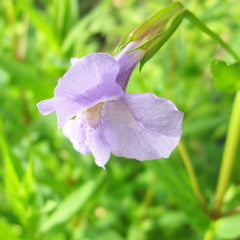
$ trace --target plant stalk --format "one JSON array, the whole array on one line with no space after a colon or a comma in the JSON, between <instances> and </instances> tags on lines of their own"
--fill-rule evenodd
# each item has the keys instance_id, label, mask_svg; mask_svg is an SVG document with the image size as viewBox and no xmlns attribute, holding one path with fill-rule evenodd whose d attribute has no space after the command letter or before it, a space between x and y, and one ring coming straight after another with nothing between
<instances>
[{"instance_id":1,"label":"plant stalk","mask_svg":"<svg viewBox=\"0 0 240 240\"><path fill-rule=\"evenodd\" d=\"M217 189L216 190L215 197L215 201L213 207L213 216L218 216L222 205L223 199L231 177L234 164L237 151L238 143L239 145L240 129L240 90L236 93L234 101L230 120L229 124L228 131L224 148L220 172L218 179Z\"/></svg>"},{"instance_id":2,"label":"plant stalk","mask_svg":"<svg viewBox=\"0 0 240 240\"><path fill-rule=\"evenodd\" d=\"M197 26L200 30L206 34L214 40L223 48L230 54L238 61L240 60L240 59L237 53L226 43L215 33L211 30L200 20L191 12L188 10L186 10L185 14L185 18L190 21L193 25Z\"/></svg>"},{"instance_id":3,"label":"plant stalk","mask_svg":"<svg viewBox=\"0 0 240 240\"><path fill-rule=\"evenodd\" d=\"M200 190L200 189L196 175L191 162L190 158L184 145L182 141L180 141L178 145L178 148L184 164L189 176L193 189L194 192L199 202L199 203L204 211L207 212L207 208L204 197L203 196Z\"/></svg>"}]
</instances>

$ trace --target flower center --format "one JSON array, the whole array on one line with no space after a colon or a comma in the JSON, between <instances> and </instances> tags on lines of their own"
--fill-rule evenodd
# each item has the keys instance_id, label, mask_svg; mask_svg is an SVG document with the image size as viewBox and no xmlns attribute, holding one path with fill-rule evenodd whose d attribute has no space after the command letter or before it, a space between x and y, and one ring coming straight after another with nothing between
<instances>
[{"instance_id":1,"label":"flower center","mask_svg":"<svg viewBox=\"0 0 240 240\"><path fill-rule=\"evenodd\" d=\"M95 127L99 122L101 118L101 112L103 103L99 103L85 111L85 113L87 120L88 124L92 127Z\"/></svg>"}]
</instances>

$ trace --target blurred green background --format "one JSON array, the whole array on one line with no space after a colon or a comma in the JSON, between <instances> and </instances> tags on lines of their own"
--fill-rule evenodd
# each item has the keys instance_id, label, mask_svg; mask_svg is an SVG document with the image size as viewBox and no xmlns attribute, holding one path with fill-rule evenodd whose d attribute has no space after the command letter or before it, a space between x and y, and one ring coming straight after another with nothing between
<instances>
[{"instance_id":1,"label":"blurred green background","mask_svg":"<svg viewBox=\"0 0 240 240\"><path fill-rule=\"evenodd\" d=\"M201 209L193 192L178 149L174 150L170 158L141 162L112 155L105 171L95 165L92 155L84 156L74 150L71 144L57 128L55 115L43 116L37 110L36 103L52 96L58 80L70 66L70 57L81 57L92 52L104 51L112 54L116 46L126 34L154 13L172 2L165 0L128 0L91 0L0 0L0 171L0 238L8 240L34 239L39 240L125 240L150 240L201 239L211 222ZM183 131L182 139L188 151L198 178L200 186L209 208L211 208L234 94L216 91L209 69L210 61L214 58L224 59L231 63L233 59L212 40L185 20L173 36L155 56L144 67L140 74L137 68L131 77L127 92L152 92L158 96L172 100L184 114ZM191 0L181 2L228 43L240 54L240 1L209 0L205 1ZM229 211L240 204L240 152L239 150L231 184L225 197L223 211ZM229 228L229 222L223 227L216 227L217 239L236 239L231 237L224 238L224 227Z\"/></svg>"}]
</instances>

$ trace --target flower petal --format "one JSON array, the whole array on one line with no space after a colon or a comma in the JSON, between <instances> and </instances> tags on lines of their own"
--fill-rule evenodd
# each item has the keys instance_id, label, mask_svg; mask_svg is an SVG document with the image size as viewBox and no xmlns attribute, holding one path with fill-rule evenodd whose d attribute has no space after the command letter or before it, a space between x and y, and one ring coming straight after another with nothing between
<instances>
[{"instance_id":1,"label":"flower petal","mask_svg":"<svg viewBox=\"0 0 240 240\"><path fill-rule=\"evenodd\" d=\"M125 94L122 99L123 102L128 108L133 115L136 120L142 124L144 128L148 129L150 132L162 134L166 136L171 136L175 137L181 135L181 125L183 118L183 113L178 110L174 103L167 99L160 98L153 94L149 93L145 93L143 94Z\"/></svg>"},{"instance_id":2,"label":"flower petal","mask_svg":"<svg viewBox=\"0 0 240 240\"><path fill-rule=\"evenodd\" d=\"M47 115L51 113L55 112L55 102L54 98L49 98L51 99L48 99L41 101L38 103L37 104L38 109L41 114L46 115Z\"/></svg>"},{"instance_id":3,"label":"flower petal","mask_svg":"<svg viewBox=\"0 0 240 240\"><path fill-rule=\"evenodd\" d=\"M138 64L143 57L146 51L144 51L141 49L137 49L131 52L127 52L137 47L140 43L141 42L135 41L136 42L131 42L122 49L121 51L115 58L118 62L120 66L120 68L116 81L122 88L124 92L125 91L130 77L132 72L137 64Z\"/></svg>"},{"instance_id":4,"label":"flower petal","mask_svg":"<svg viewBox=\"0 0 240 240\"><path fill-rule=\"evenodd\" d=\"M176 146L178 144L181 134L181 125L183 117L183 113L179 112L174 104L168 100L159 98L152 94L148 93L144 94L123 94L121 100L108 102L104 104L102 122L104 126L106 139L109 144L112 151L115 155L130 158L134 158L140 160L149 160L163 157L167 158Z\"/></svg>"},{"instance_id":5,"label":"flower petal","mask_svg":"<svg viewBox=\"0 0 240 240\"><path fill-rule=\"evenodd\" d=\"M63 133L65 137L69 138L69 139L72 143L75 150L83 154L86 154L91 153L88 147L86 142L87 140L87 127L85 122L81 119L77 117L75 119L71 120L68 121L63 127Z\"/></svg>"},{"instance_id":6,"label":"flower petal","mask_svg":"<svg viewBox=\"0 0 240 240\"><path fill-rule=\"evenodd\" d=\"M78 151L83 154L87 154L92 153L95 158L95 161L97 165L104 168L105 164L109 161L111 151L108 143L107 143L103 134L103 131L100 125L96 128L90 127L85 121L78 117L77 117L73 120L69 120L63 127L63 133L72 143L74 148Z\"/></svg>"},{"instance_id":7,"label":"flower petal","mask_svg":"<svg viewBox=\"0 0 240 240\"><path fill-rule=\"evenodd\" d=\"M101 126L97 127L99 128L93 128L89 127L88 130L88 146L91 152L95 158L95 163L99 166L104 168L105 170L105 165L108 161L110 157L111 151L110 147L106 140L105 141L105 137L103 134L103 130Z\"/></svg>"},{"instance_id":8,"label":"flower petal","mask_svg":"<svg viewBox=\"0 0 240 240\"><path fill-rule=\"evenodd\" d=\"M70 59L71 66L75 66L79 61L81 59L74 57Z\"/></svg>"},{"instance_id":9,"label":"flower petal","mask_svg":"<svg viewBox=\"0 0 240 240\"><path fill-rule=\"evenodd\" d=\"M116 77L119 71L119 64L114 58L107 54L103 53L92 53L82 58L77 61L73 61L73 65L61 79L60 77L58 84L55 89L55 103L58 122L58 127L61 127L67 121L72 117L79 111L83 111L90 107L95 105L100 102L108 100L116 99L118 95L122 93L122 89L116 82Z\"/></svg>"}]
</instances>

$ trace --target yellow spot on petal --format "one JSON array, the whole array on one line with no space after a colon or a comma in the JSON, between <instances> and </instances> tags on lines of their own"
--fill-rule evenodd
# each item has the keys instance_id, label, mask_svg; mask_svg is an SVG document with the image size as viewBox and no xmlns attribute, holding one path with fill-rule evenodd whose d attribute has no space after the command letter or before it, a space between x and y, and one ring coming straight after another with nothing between
<instances>
[{"instance_id":1,"label":"yellow spot on petal","mask_svg":"<svg viewBox=\"0 0 240 240\"><path fill-rule=\"evenodd\" d=\"M101 118L101 112L103 104L104 103L99 103L85 111L85 116L86 114L87 121L90 126L95 127L99 122Z\"/></svg>"}]
</instances>

